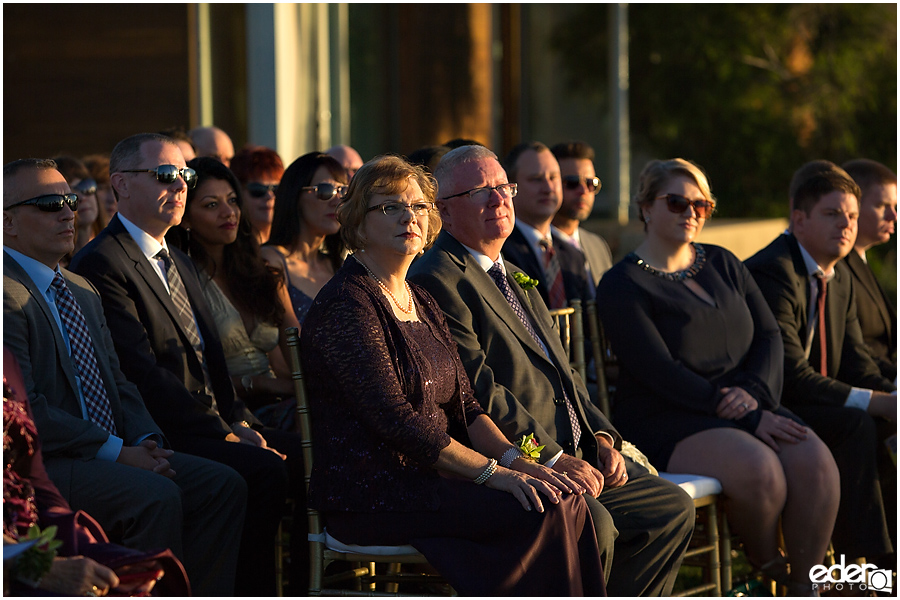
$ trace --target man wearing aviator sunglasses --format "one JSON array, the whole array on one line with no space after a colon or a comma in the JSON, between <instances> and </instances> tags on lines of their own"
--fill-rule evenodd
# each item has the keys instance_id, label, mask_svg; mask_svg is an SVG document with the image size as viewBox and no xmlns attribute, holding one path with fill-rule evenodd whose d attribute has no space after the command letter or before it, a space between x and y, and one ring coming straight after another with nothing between
<instances>
[{"instance_id":1,"label":"man wearing aviator sunglasses","mask_svg":"<svg viewBox=\"0 0 900 600\"><path fill-rule=\"evenodd\" d=\"M593 161L595 156L593 148L585 142L576 141L554 145L551 150L559 163L563 184L563 202L552 222L552 231L563 240L579 249L584 253L586 261L585 268L592 296L603 274L613 266L612 254L606 241L601 237L581 227L581 223L590 217L594 205L595 197L601 186L600 180L596 175Z\"/></svg>"},{"instance_id":2,"label":"man wearing aviator sunglasses","mask_svg":"<svg viewBox=\"0 0 900 600\"><path fill-rule=\"evenodd\" d=\"M293 461L286 464L284 455L268 445L270 440L298 459L301 455L299 435L266 429L235 394L214 320L204 296L196 269L188 255L166 244L165 235L171 226L182 222L188 185L195 183L195 172L186 168L181 151L172 139L156 134L139 134L122 140L113 150L110 160L111 181L119 199L119 212L99 235L72 259L72 270L88 278L102 295L103 307L124 375L136 383L151 414L177 450L224 463L239 473L247 483L247 500L235 586L235 595L275 595L273 541L281 518L288 487L288 470L295 471Z\"/></svg>"}]
</instances>

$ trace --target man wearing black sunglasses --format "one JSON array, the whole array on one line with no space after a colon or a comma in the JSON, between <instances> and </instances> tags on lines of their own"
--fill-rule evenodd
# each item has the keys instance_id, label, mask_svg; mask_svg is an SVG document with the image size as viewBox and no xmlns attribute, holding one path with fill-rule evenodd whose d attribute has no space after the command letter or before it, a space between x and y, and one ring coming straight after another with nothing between
<instances>
[{"instance_id":1,"label":"man wearing black sunglasses","mask_svg":"<svg viewBox=\"0 0 900 600\"><path fill-rule=\"evenodd\" d=\"M235 469L247 481L248 495L235 592L239 595L275 595L273 541L283 511L288 482L288 468L294 469L294 461L286 465L283 455L269 445L270 440L300 460L299 435L265 430L234 392L213 316L204 298L198 274L190 258L165 243L165 233L182 219L188 186L195 183L196 174L186 167L181 151L172 139L155 134L140 134L123 140L113 150L110 160L111 181L119 197L119 211L100 235L73 258L72 269L88 278L100 292L109 327L126 376L137 385L154 419L160 424L176 449L219 461ZM304 524L302 511L295 521Z\"/></svg>"},{"instance_id":2,"label":"man wearing black sunglasses","mask_svg":"<svg viewBox=\"0 0 900 600\"><path fill-rule=\"evenodd\" d=\"M593 298L584 268L585 260L584 253L576 247L565 243L551 232L551 222L559 209L562 201L562 190L559 165L547 146L539 142L521 143L513 148L503 163L511 181L517 183L518 192L514 199L516 221L514 230L503 245L504 256L525 271L529 276L538 280L537 290L550 309L566 308L573 299Z\"/></svg>"},{"instance_id":3,"label":"man wearing black sunglasses","mask_svg":"<svg viewBox=\"0 0 900 600\"><path fill-rule=\"evenodd\" d=\"M592 147L585 142L576 141L554 145L550 150L559 163L562 185L563 202L553 219L551 229L556 236L579 249L584 253L586 260L585 267L592 294L602 276L613 264L611 251L606 241L601 237L581 227L581 223L590 217L596 196L601 187L600 179L596 175L594 164L595 153Z\"/></svg>"},{"instance_id":4,"label":"man wearing black sunglasses","mask_svg":"<svg viewBox=\"0 0 900 600\"><path fill-rule=\"evenodd\" d=\"M72 507L90 513L119 544L146 551L169 547L185 564L195 595L231 595L234 590L232 574L236 566L239 531L231 525L244 514L246 485L235 471L216 462L171 450L167 438L150 415L137 388L122 374L97 291L85 279L59 267L59 260L74 249L74 196L52 160L24 159L4 165L3 199L4 247L4 345L14 353L21 367L42 444L46 471Z\"/></svg>"}]
</instances>

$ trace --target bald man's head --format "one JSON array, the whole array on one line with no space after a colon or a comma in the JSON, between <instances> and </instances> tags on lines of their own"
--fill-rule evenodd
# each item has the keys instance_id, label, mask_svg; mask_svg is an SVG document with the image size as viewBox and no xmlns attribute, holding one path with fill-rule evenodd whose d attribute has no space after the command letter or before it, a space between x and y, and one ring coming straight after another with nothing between
<instances>
[{"instance_id":1,"label":"bald man's head","mask_svg":"<svg viewBox=\"0 0 900 600\"><path fill-rule=\"evenodd\" d=\"M215 158L227 166L230 166L230 162L234 154L234 147L231 139L225 131L213 126L196 128L190 131L189 135L196 149L196 155L199 157L206 156Z\"/></svg>"},{"instance_id":2,"label":"bald man's head","mask_svg":"<svg viewBox=\"0 0 900 600\"><path fill-rule=\"evenodd\" d=\"M344 166L347 171L349 178L352 178L356 171L362 166L364 162L358 152L352 147L345 145L337 145L328 149L325 153L333 157Z\"/></svg>"}]
</instances>

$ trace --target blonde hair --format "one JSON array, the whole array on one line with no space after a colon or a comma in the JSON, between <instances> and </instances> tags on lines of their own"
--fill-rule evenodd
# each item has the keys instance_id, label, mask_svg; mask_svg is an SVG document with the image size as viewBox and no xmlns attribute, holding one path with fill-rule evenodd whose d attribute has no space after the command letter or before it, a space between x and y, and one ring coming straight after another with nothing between
<instances>
[{"instance_id":1,"label":"blonde hair","mask_svg":"<svg viewBox=\"0 0 900 600\"><path fill-rule=\"evenodd\" d=\"M640 175L638 191L634 197L634 203L638 205L640 221L644 221L643 208L652 204L658 195L659 191L668 180L676 176L685 176L694 181L705 199L715 204L716 200L712 193L708 180L701 167L693 162L680 158L665 160L652 160L646 164Z\"/></svg>"},{"instance_id":2,"label":"blonde hair","mask_svg":"<svg viewBox=\"0 0 900 600\"><path fill-rule=\"evenodd\" d=\"M399 156L391 155L383 155L374 158L360 167L352 179L345 200L337 207L336 216L341 225L341 236L348 249L353 252L364 248L367 241L363 232L363 224L369 208L369 202L374 195L396 195L406 190L410 179L414 179L418 184L427 202L434 203L436 198L437 184L436 179L420 166L411 164ZM440 231L442 222L438 210L430 210L428 216L428 227L425 248L430 246Z\"/></svg>"}]
</instances>

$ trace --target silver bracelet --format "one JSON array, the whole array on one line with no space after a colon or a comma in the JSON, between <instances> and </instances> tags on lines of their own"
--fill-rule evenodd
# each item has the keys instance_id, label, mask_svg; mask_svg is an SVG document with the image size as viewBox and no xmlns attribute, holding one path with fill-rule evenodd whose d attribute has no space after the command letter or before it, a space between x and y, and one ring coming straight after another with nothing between
<instances>
[{"instance_id":1,"label":"silver bracelet","mask_svg":"<svg viewBox=\"0 0 900 600\"><path fill-rule=\"evenodd\" d=\"M511 446L502 456L498 463L505 468L509 468L514 461L514 460L522 456L523 456L523 452L515 446Z\"/></svg>"},{"instance_id":2,"label":"silver bracelet","mask_svg":"<svg viewBox=\"0 0 900 600\"><path fill-rule=\"evenodd\" d=\"M484 483L493 475L497 468L498 462L496 459L490 459L488 465L485 469L474 481L475 485L480 485Z\"/></svg>"}]
</instances>

